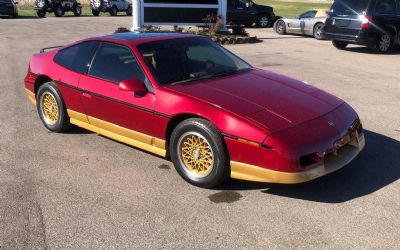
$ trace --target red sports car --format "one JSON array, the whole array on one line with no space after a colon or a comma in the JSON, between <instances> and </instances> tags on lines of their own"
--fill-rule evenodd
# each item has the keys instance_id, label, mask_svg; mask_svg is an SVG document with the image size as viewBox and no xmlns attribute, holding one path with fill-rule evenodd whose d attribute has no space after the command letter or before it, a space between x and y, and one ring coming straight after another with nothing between
<instances>
[{"instance_id":1,"label":"red sports car","mask_svg":"<svg viewBox=\"0 0 400 250\"><path fill-rule=\"evenodd\" d=\"M244 180L279 183L299 183L308 181L335 171L349 163L361 151L365 144L362 127L357 114L350 106L340 99L308 84L268 71L257 69L207 38L193 35L170 33L132 33L128 32L86 39L63 47L42 49L39 53L32 56L24 84L30 101L37 106L39 116L47 129L57 132L62 132L70 128L72 124L164 157L170 157L177 171L187 181L200 187L212 187L230 177Z\"/></svg>"}]
</instances>

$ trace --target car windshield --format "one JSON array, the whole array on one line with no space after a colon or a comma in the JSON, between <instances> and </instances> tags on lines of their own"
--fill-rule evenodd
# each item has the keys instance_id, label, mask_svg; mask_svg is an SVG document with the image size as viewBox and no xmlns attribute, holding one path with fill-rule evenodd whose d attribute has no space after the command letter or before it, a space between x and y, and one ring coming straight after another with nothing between
<instances>
[{"instance_id":1,"label":"car windshield","mask_svg":"<svg viewBox=\"0 0 400 250\"><path fill-rule=\"evenodd\" d=\"M340 16L348 16L361 15L366 11L368 6L369 0L336 0L332 6L331 9L331 15Z\"/></svg>"},{"instance_id":2,"label":"car windshield","mask_svg":"<svg viewBox=\"0 0 400 250\"><path fill-rule=\"evenodd\" d=\"M201 37L189 37L176 39L159 41L142 44L137 47L147 65L152 71L161 86L170 84L188 82L222 76L231 75L250 69L250 65L207 38Z\"/></svg>"}]
</instances>

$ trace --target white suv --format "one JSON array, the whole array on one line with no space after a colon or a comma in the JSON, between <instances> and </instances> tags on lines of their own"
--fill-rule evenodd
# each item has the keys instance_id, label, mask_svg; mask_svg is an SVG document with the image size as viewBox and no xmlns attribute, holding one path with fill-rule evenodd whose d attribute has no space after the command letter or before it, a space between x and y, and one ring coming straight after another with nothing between
<instances>
[{"instance_id":1,"label":"white suv","mask_svg":"<svg viewBox=\"0 0 400 250\"><path fill-rule=\"evenodd\" d=\"M130 4L128 0L90 0L90 4L93 16L99 16L100 12L109 12L111 16L115 16L120 12L126 12L127 15L130 16L132 15L132 7L131 2Z\"/></svg>"}]
</instances>

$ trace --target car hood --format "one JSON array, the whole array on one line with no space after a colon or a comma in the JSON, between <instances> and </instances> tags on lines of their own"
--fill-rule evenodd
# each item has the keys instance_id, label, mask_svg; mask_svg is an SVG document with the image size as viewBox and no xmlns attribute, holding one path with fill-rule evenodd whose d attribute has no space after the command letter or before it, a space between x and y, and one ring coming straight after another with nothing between
<instances>
[{"instance_id":1,"label":"car hood","mask_svg":"<svg viewBox=\"0 0 400 250\"><path fill-rule=\"evenodd\" d=\"M243 117L261 126L270 132L274 132L292 126L314 119L328 113L343 103L342 100L319 89L300 81L271 72L257 69L252 70L230 76L217 78L184 84L178 84L165 87L190 97L202 100L227 111Z\"/></svg>"}]
</instances>

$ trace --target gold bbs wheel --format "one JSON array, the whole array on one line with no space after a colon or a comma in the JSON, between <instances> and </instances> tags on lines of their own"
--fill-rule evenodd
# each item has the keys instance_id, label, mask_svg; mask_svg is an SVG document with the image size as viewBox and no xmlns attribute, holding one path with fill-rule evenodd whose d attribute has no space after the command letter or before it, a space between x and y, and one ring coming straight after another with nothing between
<instances>
[{"instance_id":1,"label":"gold bbs wheel","mask_svg":"<svg viewBox=\"0 0 400 250\"><path fill-rule=\"evenodd\" d=\"M41 96L40 98L41 110L45 121L48 125L52 125L56 124L59 118L59 107L57 102L56 99L52 93L48 92L44 92Z\"/></svg>"},{"instance_id":2,"label":"gold bbs wheel","mask_svg":"<svg viewBox=\"0 0 400 250\"><path fill-rule=\"evenodd\" d=\"M177 145L178 157L180 164L184 167L183 170L189 175L193 177L200 178L205 177L209 175L213 168L214 162L214 156L212 148L206 138L200 134L196 132L187 132L182 135L179 139Z\"/></svg>"}]
</instances>

